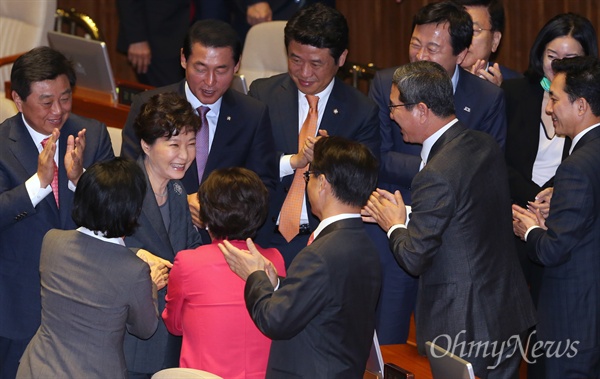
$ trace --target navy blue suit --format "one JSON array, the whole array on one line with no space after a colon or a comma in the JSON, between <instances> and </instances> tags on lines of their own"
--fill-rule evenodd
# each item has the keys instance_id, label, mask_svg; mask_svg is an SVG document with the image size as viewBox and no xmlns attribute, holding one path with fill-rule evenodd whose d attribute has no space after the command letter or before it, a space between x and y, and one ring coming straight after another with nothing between
<instances>
[{"instance_id":1,"label":"navy blue suit","mask_svg":"<svg viewBox=\"0 0 600 379\"><path fill-rule=\"evenodd\" d=\"M114 158L111 142L105 125L97 121L71 114L63 126L58 144L59 152L58 166L59 180L59 200L60 208L58 208L52 194L48 195L34 208L24 183L37 172L39 152L24 124L21 112L0 124L0 205L0 337L12 340L28 340L34 335L41 322L40 276L39 271L40 253L43 236L51 229L74 229L75 225L71 217L72 204L74 192L68 188L68 180L64 164L64 157L68 135L76 136L80 130L86 128L86 144L83 156L83 166L88 167L95 162ZM0 373L4 364L10 365L10 361L0 364Z\"/></svg>"},{"instance_id":2,"label":"navy blue suit","mask_svg":"<svg viewBox=\"0 0 600 379\"><path fill-rule=\"evenodd\" d=\"M411 205L411 182L419 170L421 145L404 142L398 125L391 119L388 106L393 74L397 67L392 67L377 72L371 84L369 95L379 106L379 111L381 138L381 160L379 180L379 186L390 191L400 190L406 204ZM417 282L415 278L405 273L396 263L389 248L386 234L379 228L367 228L379 248L383 271L382 293L378 309L378 334L381 344L404 343L408 335L409 321L416 302ZM479 78L459 67L459 77L454 96L456 116L464 125L471 129L483 131L491 135L503 149L506 136L505 102L502 90L495 85Z\"/></svg>"},{"instance_id":3,"label":"navy blue suit","mask_svg":"<svg viewBox=\"0 0 600 379\"><path fill-rule=\"evenodd\" d=\"M326 130L330 136L340 136L363 143L377 156L380 146L380 138L378 130L377 111L376 105L356 89L336 78L318 129ZM249 94L267 104L273 129L273 133L278 157L288 154L294 154L298 152L299 125L298 114L298 88L288 74L284 73L265 79L258 79L252 82ZM277 182L276 193L270 204L270 213L266 220L274 229L285 198L293 180L293 175L288 175ZM275 244L282 254L287 267L302 247L306 246L309 235L299 235L291 241L291 245L287 244ZM311 213L310 206L307 201L310 229L315 230L319 222ZM283 238L276 232L271 241Z\"/></svg>"},{"instance_id":4,"label":"navy blue suit","mask_svg":"<svg viewBox=\"0 0 600 379\"><path fill-rule=\"evenodd\" d=\"M600 172L600 127L596 126L580 139L569 156L558 167L554 180L554 188L549 215L545 223L547 230L536 228L530 232L527 239L528 255L535 262L544 266L538 302L538 340L562 342L561 351L567 350L566 343L577 341L576 345L568 346L577 348L577 354L573 357L564 356L545 359L546 378L600 378L600 275ZM550 352L554 348L546 346Z\"/></svg>"},{"instance_id":5,"label":"navy blue suit","mask_svg":"<svg viewBox=\"0 0 600 379\"><path fill-rule=\"evenodd\" d=\"M186 172L182 182L188 194L197 192L200 183L205 180L214 169L232 167L244 167L253 171L258 175L269 190L273 191L277 182L278 168L270 122L266 106L262 103L248 96L231 89L227 89L223 96L216 130L206 165L202 180L199 180L195 160ZM168 86L141 93L135 97L127 120L122 132L123 140L121 155L135 160L142 152L139 139L135 134L133 124L142 106L149 98L158 93L169 92L176 92L185 97L185 80Z\"/></svg>"}]
</instances>

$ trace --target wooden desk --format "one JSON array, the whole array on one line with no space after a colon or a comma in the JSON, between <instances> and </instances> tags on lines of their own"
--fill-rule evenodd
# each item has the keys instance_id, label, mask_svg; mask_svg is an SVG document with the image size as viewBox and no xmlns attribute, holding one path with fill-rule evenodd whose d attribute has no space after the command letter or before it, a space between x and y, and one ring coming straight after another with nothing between
<instances>
[{"instance_id":1,"label":"wooden desk","mask_svg":"<svg viewBox=\"0 0 600 379\"><path fill-rule=\"evenodd\" d=\"M432 379L432 376L430 366L427 357L418 354L416 346L409 343L407 344L385 345L381 345L381 350L384 363L392 363L402 368L411 372L415 375L415 379Z\"/></svg>"}]
</instances>

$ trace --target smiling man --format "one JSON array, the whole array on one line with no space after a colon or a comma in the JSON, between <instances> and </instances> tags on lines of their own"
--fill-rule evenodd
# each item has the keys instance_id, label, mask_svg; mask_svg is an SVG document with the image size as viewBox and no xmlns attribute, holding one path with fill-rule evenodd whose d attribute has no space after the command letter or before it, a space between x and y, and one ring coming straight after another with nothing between
<instances>
[{"instance_id":1,"label":"smiling man","mask_svg":"<svg viewBox=\"0 0 600 379\"><path fill-rule=\"evenodd\" d=\"M598 233L600 226L600 117L600 61L595 57L588 56L554 60L551 65L555 75L550 88L550 99L545 110L550 115L557 134L567 136L573 140L568 157L563 160L556 172L549 213L546 220L540 213L528 211L517 205L513 205L513 227L515 234L526 241L528 257L544 267L537 307L539 318L537 329L538 341L577 341L575 354L553 355L549 350L545 356L546 378L596 378L600 376L600 344L597 334L590 332L600 330L600 254L600 237Z\"/></svg>"},{"instance_id":2,"label":"smiling man","mask_svg":"<svg viewBox=\"0 0 600 379\"><path fill-rule=\"evenodd\" d=\"M268 105L279 162L279 180L275 197L271 202L271 215L266 222L272 222L274 232L271 239L271 246L279 248L287 267L299 251L306 246L309 236L319 223L313 215L304 195L305 184L301 176L312 159L312 149L316 136L329 134L364 143L376 156L379 151L380 141L376 105L358 91L335 77L338 70L345 62L348 51L348 28L346 20L340 12L323 4L317 3L302 9L291 18L285 28L285 41L288 57L288 73L253 81L250 90L250 95L264 102ZM302 132L303 125L312 111L316 123L305 138ZM297 206L290 205L295 197ZM310 99L314 99L315 104L309 106Z\"/></svg>"},{"instance_id":3,"label":"smiling man","mask_svg":"<svg viewBox=\"0 0 600 379\"><path fill-rule=\"evenodd\" d=\"M194 223L201 226L198 216L199 206L196 195L199 185L214 169L229 167L244 167L256 172L269 190L274 191L277 174L277 161L269 117L265 104L229 88L234 76L240 65L241 44L236 33L229 24L215 20L205 20L195 23L189 30L181 50L181 64L185 71L185 80L174 84L141 93L134 100L123 133L122 156L135 159L141 154L140 140L135 134L133 124L143 104L156 93L165 92L176 92L186 97L194 109L205 109L205 122L197 134L196 159L187 171L182 181L186 190Z\"/></svg>"},{"instance_id":4,"label":"smiling man","mask_svg":"<svg viewBox=\"0 0 600 379\"><path fill-rule=\"evenodd\" d=\"M86 167L97 161L112 159L114 155L106 126L97 121L80 117L71 113L72 91L76 81L76 75L71 64L64 55L48 47L40 47L25 53L15 61L11 73L12 97L20 113L0 123L0 213L0 378L15 378L19 359L41 322L41 312L39 264L42 239L50 229L76 229L71 214L75 186Z\"/></svg>"}]
</instances>

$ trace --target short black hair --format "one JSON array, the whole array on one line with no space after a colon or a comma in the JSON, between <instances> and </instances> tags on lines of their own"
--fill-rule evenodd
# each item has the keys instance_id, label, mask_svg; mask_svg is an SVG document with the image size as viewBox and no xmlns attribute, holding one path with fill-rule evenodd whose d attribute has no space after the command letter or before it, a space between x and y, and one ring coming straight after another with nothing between
<instances>
[{"instance_id":1,"label":"short black hair","mask_svg":"<svg viewBox=\"0 0 600 379\"><path fill-rule=\"evenodd\" d=\"M592 112L596 117L600 116L600 60L596 57L586 56L554 60L552 63L552 68L555 73L565 73L565 84L564 91L568 94L569 100L572 103L579 98L584 98L590 106Z\"/></svg>"},{"instance_id":2,"label":"short black hair","mask_svg":"<svg viewBox=\"0 0 600 379\"><path fill-rule=\"evenodd\" d=\"M400 93L399 100L405 104L407 109L410 110L418 103L424 103L437 117L449 117L455 113L453 90L451 79L442 66L434 62L428 61L417 61L400 66L394 73L392 81L397 87Z\"/></svg>"},{"instance_id":3,"label":"short black hair","mask_svg":"<svg viewBox=\"0 0 600 379\"><path fill-rule=\"evenodd\" d=\"M554 17L545 24L538 34L530 50L529 59L529 65L526 71L525 75L534 81L538 81L544 76L543 67L543 58L547 44L559 37L570 36L579 42L584 50L584 54L589 56L598 57L598 42L596 32L591 22L586 18L580 15L572 13L563 13Z\"/></svg>"},{"instance_id":4,"label":"short black hair","mask_svg":"<svg viewBox=\"0 0 600 379\"><path fill-rule=\"evenodd\" d=\"M423 7L417 12L413 18L413 31L417 25L436 24L443 24L447 22L454 56L457 56L471 45L473 33L473 25L472 18L462 6L452 1L441 1L443 2L431 3Z\"/></svg>"},{"instance_id":5,"label":"short black hair","mask_svg":"<svg viewBox=\"0 0 600 379\"><path fill-rule=\"evenodd\" d=\"M72 63L61 53L47 46L41 46L33 49L20 56L14 63L11 72L11 89L16 92L24 102L31 93L31 86L33 83L56 79L59 75L66 75L72 89L76 83L76 75Z\"/></svg>"},{"instance_id":6,"label":"short black hair","mask_svg":"<svg viewBox=\"0 0 600 379\"><path fill-rule=\"evenodd\" d=\"M180 133L184 130L196 134L200 127L200 119L186 98L179 94L174 92L166 92L153 95L147 102L142 105L141 110L134 122L134 130L137 137L150 145L154 144L158 138L164 137L169 138Z\"/></svg>"},{"instance_id":7,"label":"short black hair","mask_svg":"<svg viewBox=\"0 0 600 379\"><path fill-rule=\"evenodd\" d=\"M313 159L309 169L317 176L323 174L332 187L333 194L340 202L353 206L363 207L376 187L378 175L378 162L376 158L364 144L337 136L320 138L315 144Z\"/></svg>"},{"instance_id":8,"label":"short black hair","mask_svg":"<svg viewBox=\"0 0 600 379\"><path fill-rule=\"evenodd\" d=\"M198 198L201 205L200 210L200 219L209 229L213 237L219 239L242 240L255 237L257 231L265 221L268 211L268 191L256 173L245 168L236 167L213 170L208 177L201 185L198 192Z\"/></svg>"},{"instance_id":9,"label":"short black hair","mask_svg":"<svg viewBox=\"0 0 600 379\"><path fill-rule=\"evenodd\" d=\"M503 4L501 0L453 0L463 6L483 7L487 8L487 10L490 16L490 22L492 31L504 32L505 24L505 13Z\"/></svg>"},{"instance_id":10,"label":"short black hair","mask_svg":"<svg viewBox=\"0 0 600 379\"><path fill-rule=\"evenodd\" d=\"M108 161L98 162L89 167L82 175L78 182L74 195L72 217L76 225L85 227L93 231L104 233L106 238L114 238L132 235L137 225L137 220L141 211L147 187L146 179L142 170L135 162L122 158L115 158Z\"/></svg>"},{"instance_id":11,"label":"short black hair","mask_svg":"<svg viewBox=\"0 0 600 379\"><path fill-rule=\"evenodd\" d=\"M320 49L327 48L337 64L342 53L348 48L349 30L346 19L340 12L335 9L320 3L314 3L303 8L294 14L287 23L284 30L285 45L287 49L292 40L304 45L309 45Z\"/></svg>"},{"instance_id":12,"label":"short black hair","mask_svg":"<svg viewBox=\"0 0 600 379\"><path fill-rule=\"evenodd\" d=\"M186 61L190 57L192 50L193 43L199 43L205 47L212 48L231 48L235 65L239 62L242 51L242 44L237 33L230 24L219 20L211 19L196 21L188 31L184 40L183 51Z\"/></svg>"}]
</instances>

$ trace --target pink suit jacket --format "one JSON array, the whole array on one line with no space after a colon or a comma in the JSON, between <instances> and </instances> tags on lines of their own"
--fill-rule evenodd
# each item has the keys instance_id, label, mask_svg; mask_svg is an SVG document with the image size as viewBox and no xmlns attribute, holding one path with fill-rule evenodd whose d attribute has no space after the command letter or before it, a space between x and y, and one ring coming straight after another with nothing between
<instances>
[{"instance_id":1,"label":"pink suit jacket","mask_svg":"<svg viewBox=\"0 0 600 379\"><path fill-rule=\"evenodd\" d=\"M217 244L222 241L214 241L209 245L204 245L192 250L183 250L177 254L170 273L166 307L162 315L167 328L173 335L183 335L183 342L180 360L180 367L201 369L226 378L264 379L265 375L271 341L258 330L248 313L244 298L244 290L245 282L230 270ZM264 249L257 246L262 255L272 262L281 276L285 276L285 267L281 254L274 248ZM245 241L229 241L239 249L247 249Z\"/></svg>"}]
</instances>

